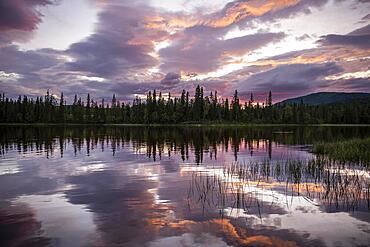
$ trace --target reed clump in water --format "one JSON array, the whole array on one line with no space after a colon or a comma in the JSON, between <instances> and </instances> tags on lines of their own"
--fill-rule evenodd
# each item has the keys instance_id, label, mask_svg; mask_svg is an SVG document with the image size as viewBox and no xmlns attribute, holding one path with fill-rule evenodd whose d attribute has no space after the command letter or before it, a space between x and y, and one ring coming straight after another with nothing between
<instances>
[{"instance_id":1,"label":"reed clump in water","mask_svg":"<svg viewBox=\"0 0 370 247\"><path fill-rule=\"evenodd\" d=\"M188 199L192 200L203 205L203 209L215 207L222 210L228 207L235 208L242 208L247 211L251 208L258 207L258 212L264 205L264 198L271 196L272 197L279 193L291 198L299 196L312 201L316 199L326 206L331 208L352 211L364 206L370 208L370 188L369 173L367 168L358 166L348 165L333 161L325 157L319 157L309 160L289 160L273 162L268 160L260 162L241 163L235 162L225 167L221 168L221 172L194 172L189 190ZM280 202L274 201L266 204L275 204Z\"/></svg>"},{"instance_id":2,"label":"reed clump in water","mask_svg":"<svg viewBox=\"0 0 370 247\"><path fill-rule=\"evenodd\" d=\"M370 138L363 139L355 139L325 143L326 142L314 144L313 152L319 155L323 155L333 160L345 163L354 163L367 166L370 166Z\"/></svg>"}]
</instances>

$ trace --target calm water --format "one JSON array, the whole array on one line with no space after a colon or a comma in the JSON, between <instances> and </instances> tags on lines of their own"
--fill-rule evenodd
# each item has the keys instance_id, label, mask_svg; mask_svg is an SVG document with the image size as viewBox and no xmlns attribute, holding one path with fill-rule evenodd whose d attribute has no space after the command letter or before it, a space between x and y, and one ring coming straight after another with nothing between
<instances>
[{"instance_id":1,"label":"calm water","mask_svg":"<svg viewBox=\"0 0 370 247\"><path fill-rule=\"evenodd\" d=\"M337 164L318 159L310 152L312 143L370 136L370 129L366 127L281 127L246 128L103 127L99 128L81 127L0 127L0 246L234 246L370 246L369 171L355 164Z\"/></svg>"}]
</instances>

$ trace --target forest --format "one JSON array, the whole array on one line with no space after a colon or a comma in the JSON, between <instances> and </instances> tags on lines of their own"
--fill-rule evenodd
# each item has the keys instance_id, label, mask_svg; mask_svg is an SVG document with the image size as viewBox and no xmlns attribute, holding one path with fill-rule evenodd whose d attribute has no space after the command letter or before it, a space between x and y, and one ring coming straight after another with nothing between
<instances>
[{"instance_id":1,"label":"forest","mask_svg":"<svg viewBox=\"0 0 370 247\"><path fill-rule=\"evenodd\" d=\"M203 88L197 85L193 98L188 91L183 90L180 97L172 97L170 92L167 97L163 97L161 92L149 91L145 100L137 97L130 103L120 102L114 94L108 103L103 99L99 102L92 99L89 93L85 101L76 94L72 104L67 104L62 92L58 99L47 91L46 95L35 99L20 95L17 100L6 97L4 93L0 96L0 123L64 123L87 124L158 124L203 123L222 123L259 124L370 124L370 99L364 99L332 104L306 105L302 102L298 104L273 104L271 91L267 94L266 101L262 103L254 101L253 93L251 93L250 98L242 104L236 89L231 99L218 97L217 91L211 92L206 97L203 92Z\"/></svg>"}]
</instances>

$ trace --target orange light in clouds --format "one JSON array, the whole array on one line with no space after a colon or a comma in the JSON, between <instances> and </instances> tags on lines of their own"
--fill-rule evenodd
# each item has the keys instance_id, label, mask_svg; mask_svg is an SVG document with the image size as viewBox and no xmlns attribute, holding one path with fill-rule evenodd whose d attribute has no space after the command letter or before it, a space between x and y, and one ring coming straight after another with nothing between
<instances>
[{"instance_id":1,"label":"orange light in clouds","mask_svg":"<svg viewBox=\"0 0 370 247\"><path fill-rule=\"evenodd\" d=\"M242 2L236 3L235 5L227 9L225 14L222 16L201 16L199 17L191 15L176 15L176 14L164 16L156 15L158 16L151 16L146 18L146 27L151 28L159 29L163 29L169 31L173 29L179 28L181 29L194 26L195 25L208 25L214 27L225 27L230 25L249 16L261 16L271 11L275 11L284 8L297 4L300 0L276 0L262 1L252 0L254 1Z\"/></svg>"},{"instance_id":2,"label":"orange light in clouds","mask_svg":"<svg viewBox=\"0 0 370 247\"><path fill-rule=\"evenodd\" d=\"M267 12L274 11L297 4L300 1L296 0L291 0L259 1L255 0L253 1L243 2L239 2L232 7L227 10L225 16L221 17L220 19L212 20L206 23L214 27L224 27L234 23L240 20L244 19L249 16L261 16Z\"/></svg>"},{"instance_id":3,"label":"orange light in clouds","mask_svg":"<svg viewBox=\"0 0 370 247\"><path fill-rule=\"evenodd\" d=\"M184 232L191 232L195 233L204 232L208 232L216 236L222 236L225 240L245 246L246 245L281 246L292 247L298 245L292 241L286 241L281 239L277 237L271 237L263 235L250 235L245 228L238 228L232 224L229 219L213 219L211 220L203 221L199 222L188 220L181 220L177 222L170 223L168 226L177 230Z\"/></svg>"},{"instance_id":4,"label":"orange light in clouds","mask_svg":"<svg viewBox=\"0 0 370 247\"><path fill-rule=\"evenodd\" d=\"M159 29L166 30L169 32L173 31L177 29L181 29L193 26L198 24L202 21L191 16L185 15L172 15L164 16L157 15L153 16L149 16L145 18L145 27L151 29Z\"/></svg>"},{"instance_id":5,"label":"orange light in clouds","mask_svg":"<svg viewBox=\"0 0 370 247\"><path fill-rule=\"evenodd\" d=\"M343 48L334 49L330 48L323 48L319 49L303 51L301 55L299 55L285 59L271 60L273 59L264 59L252 62L247 63L248 66L255 65L261 66L270 65L274 67L279 65L290 64L302 64L325 63L325 62L345 60L345 61L352 60L356 60L363 59L367 57L369 51L358 49L354 49L350 50Z\"/></svg>"}]
</instances>

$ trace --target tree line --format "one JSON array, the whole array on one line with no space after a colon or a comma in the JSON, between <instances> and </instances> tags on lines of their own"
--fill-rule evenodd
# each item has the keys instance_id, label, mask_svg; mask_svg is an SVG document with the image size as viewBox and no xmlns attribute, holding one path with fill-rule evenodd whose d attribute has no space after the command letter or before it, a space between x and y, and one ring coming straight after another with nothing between
<instances>
[{"instance_id":1,"label":"tree line","mask_svg":"<svg viewBox=\"0 0 370 247\"><path fill-rule=\"evenodd\" d=\"M107 123L156 124L197 123L260 123L293 124L345 123L358 124L370 123L370 99L342 103L319 105L292 104L272 104L272 92L269 92L265 102L261 103L255 101L252 92L249 99L242 104L236 89L230 101L226 98L220 98L215 90L205 97L203 88L198 85L192 98L188 91L183 90L180 97L172 97L170 92L165 98L160 91L149 91L145 99L137 97L130 103L120 102L114 94L111 101L107 102L103 99L99 102L92 99L89 93L84 101L75 94L73 104L67 105L62 92L58 99L47 91L46 95L35 99L20 95L17 100L9 98L2 94L0 98L0 122L5 123L72 123L103 124Z\"/></svg>"}]
</instances>

